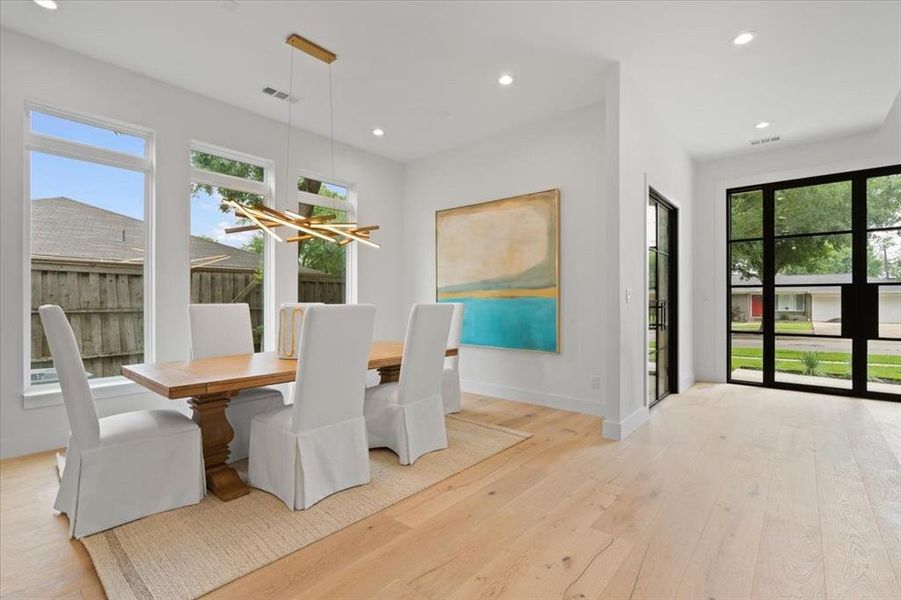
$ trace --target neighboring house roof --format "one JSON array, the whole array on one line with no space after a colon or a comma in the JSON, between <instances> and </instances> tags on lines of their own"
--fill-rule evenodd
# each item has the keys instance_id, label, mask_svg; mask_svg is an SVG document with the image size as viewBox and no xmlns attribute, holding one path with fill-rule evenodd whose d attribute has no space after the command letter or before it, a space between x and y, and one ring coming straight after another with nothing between
<instances>
[{"instance_id":1,"label":"neighboring house roof","mask_svg":"<svg viewBox=\"0 0 901 600\"><path fill-rule=\"evenodd\" d=\"M826 293L840 293L841 289L840 284L845 283L851 284L851 278L850 274L841 275L829 274L789 275L777 274L775 278L775 285L782 285L793 286L797 289L785 290L790 293L797 293L801 292L813 294ZM744 279L739 276L732 275L732 285L753 286L762 286L757 278ZM880 294L899 293L898 289L890 286L880 286ZM732 288L733 294L750 293L754 290L744 290L740 288ZM821 285L831 283L837 285Z\"/></svg>"},{"instance_id":2,"label":"neighboring house roof","mask_svg":"<svg viewBox=\"0 0 901 600\"><path fill-rule=\"evenodd\" d=\"M804 287L810 285L834 284L837 286L844 283L851 283L851 274L816 274L794 275L776 274L775 281L775 285L796 285L800 287ZM756 278L745 279L740 276L732 275L732 285L746 285L761 286L760 281Z\"/></svg>"},{"instance_id":3,"label":"neighboring house roof","mask_svg":"<svg viewBox=\"0 0 901 600\"><path fill-rule=\"evenodd\" d=\"M31 254L36 257L97 260L140 264L144 257L144 222L139 220L65 197L35 199L31 204ZM194 235L190 237L191 265L196 266L208 265L220 268L243 269L256 269L261 259L260 255ZM299 272L316 275L321 272L298 265Z\"/></svg>"}]
</instances>

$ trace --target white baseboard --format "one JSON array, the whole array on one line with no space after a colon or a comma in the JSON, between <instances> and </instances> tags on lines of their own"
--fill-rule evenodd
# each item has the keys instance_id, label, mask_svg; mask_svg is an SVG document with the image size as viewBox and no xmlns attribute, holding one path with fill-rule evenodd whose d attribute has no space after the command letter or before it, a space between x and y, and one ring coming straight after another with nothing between
<instances>
[{"instance_id":1,"label":"white baseboard","mask_svg":"<svg viewBox=\"0 0 901 600\"><path fill-rule=\"evenodd\" d=\"M482 395L569 411L596 416L603 417L605 407L603 403L589 400L539 392L494 384L469 380L461 380L461 387L463 391Z\"/></svg>"},{"instance_id":2,"label":"white baseboard","mask_svg":"<svg viewBox=\"0 0 901 600\"><path fill-rule=\"evenodd\" d=\"M679 393L687 392L696 382L695 377L685 377L680 380L680 386Z\"/></svg>"},{"instance_id":3,"label":"white baseboard","mask_svg":"<svg viewBox=\"0 0 901 600\"><path fill-rule=\"evenodd\" d=\"M620 422L616 422L605 419L603 423L603 436L608 439L617 440L622 440L627 437L639 427L649 420L649 410L647 406L642 406Z\"/></svg>"}]
</instances>

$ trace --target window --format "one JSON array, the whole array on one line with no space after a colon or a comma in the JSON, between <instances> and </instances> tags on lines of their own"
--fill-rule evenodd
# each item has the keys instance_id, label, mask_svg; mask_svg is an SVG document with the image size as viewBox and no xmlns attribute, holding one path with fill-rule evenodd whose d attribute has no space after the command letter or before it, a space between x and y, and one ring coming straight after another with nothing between
<instances>
[{"instance_id":1,"label":"window","mask_svg":"<svg viewBox=\"0 0 901 600\"><path fill-rule=\"evenodd\" d=\"M867 179L867 261L868 281L901 283L901 173Z\"/></svg>"},{"instance_id":2,"label":"window","mask_svg":"<svg viewBox=\"0 0 901 600\"><path fill-rule=\"evenodd\" d=\"M901 164L873 169L750 186L727 191L729 331L727 339L728 380L790 389L809 390L895 400L901 398L901 242Z\"/></svg>"},{"instance_id":3,"label":"window","mask_svg":"<svg viewBox=\"0 0 901 600\"><path fill-rule=\"evenodd\" d=\"M90 380L119 376L122 365L143 362L150 346L148 263L152 255L146 217L150 214L150 187L152 180L152 134L139 128L73 115L44 107L30 106L26 108L27 196L30 206L30 303L29 386L58 382L37 309L41 304L57 304L66 312Z\"/></svg>"},{"instance_id":4,"label":"window","mask_svg":"<svg viewBox=\"0 0 901 600\"><path fill-rule=\"evenodd\" d=\"M298 301L305 302L344 303L349 299L347 274L349 270L348 265L352 258L352 245L340 244L320 239L311 239L298 242ZM323 218L335 223L352 221L354 217L353 205L349 186L327 182L309 177L298 177L298 213L306 217Z\"/></svg>"},{"instance_id":5,"label":"window","mask_svg":"<svg viewBox=\"0 0 901 600\"><path fill-rule=\"evenodd\" d=\"M51 138L56 138L94 147L139 157L148 157L148 150L149 138L144 135L133 135L114 125L98 125L63 117L49 112L43 112L39 110L31 110L29 116L30 132Z\"/></svg>"},{"instance_id":6,"label":"window","mask_svg":"<svg viewBox=\"0 0 901 600\"><path fill-rule=\"evenodd\" d=\"M876 289L878 339L868 340L867 354L867 387L869 391L901 395L901 174L897 173L868 178L866 184L867 210L867 279Z\"/></svg>"},{"instance_id":7,"label":"window","mask_svg":"<svg viewBox=\"0 0 901 600\"><path fill-rule=\"evenodd\" d=\"M777 293L776 296L777 311L786 312L805 312L805 294L787 293Z\"/></svg>"},{"instance_id":8,"label":"window","mask_svg":"<svg viewBox=\"0 0 901 600\"><path fill-rule=\"evenodd\" d=\"M190 155L192 170L191 198L190 291L191 303L247 303L250 309L255 351L261 351L264 347L265 324L267 320L264 298L265 294L266 234L262 231L251 229L231 233L226 229L253 225L236 218L233 211L223 202L230 201L249 206L269 205L272 195L268 175L272 168L265 161L244 156L228 150L195 144Z\"/></svg>"},{"instance_id":9,"label":"window","mask_svg":"<svg viewBox=\"0 0 901 600\"><path fill-rule=\"evenodd\" d=\"M729 220L728 224L729 242L730 287L729 347L730 381L762 382L762 323L763 309L761 284L763 268L763 190L753 189L732 193L729 197Z\"/></svg>"}]
</instances>

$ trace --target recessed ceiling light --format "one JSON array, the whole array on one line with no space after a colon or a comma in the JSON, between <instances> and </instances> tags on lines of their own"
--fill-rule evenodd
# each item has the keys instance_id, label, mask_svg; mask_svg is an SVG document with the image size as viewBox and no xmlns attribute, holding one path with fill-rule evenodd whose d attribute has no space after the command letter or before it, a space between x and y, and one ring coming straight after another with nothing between
<instances>
[{"instance_id":1,"label":"recessed ceiling light","mask_svg":"<svg viewBox=\"0 0 901 600\"><path fill-rule=\"evenodd\" d=\"M507 86L511 85L514 81L513 75L508 74L503 74L498 78L498 82L500 85Z\"/></svg>"},{"instance_id":2,"label":"recessed ceiling light","mask_svg":"<svg viewBox=\"0 0 901 600\"><path fill-rule=\"evenodd\" d=\"M384 130L380 128L376 128L372 130L372 134L375 136L380 137L384 135Z\"/></svg>"},{"instance_id":3,"label":"recessed ceiling light","mask_svg":"<svg viewBox=\"0 0 901 600\"><path fill-rule=\"evenodd\" d=\"M770 126L770 123L765 121L760 121L762 122L759 122L754 126L758 129L762 129L766 128Z\"/></svg>"},{"instance_id":4,"label":"recessed ceiling light","mask_svg":"<svg viewBox=\"0 0 901 600\"><path fill-rule=\"evenodd\" d=\"M56 10L58 7L56 0L33 0L37 5L43 8L50 10Z\"/></svg>"},{"instance_id":5,"label":"recessed ceiling light","mask_svg":"<svg viewBox=\"0 0 901 600\"><path fill-rule=\"evenodd\" d=\"M750 31L746 31L748 32L743 32L737 35L733 40L733 45L745 45L749 43L755 39L757 35L756 32Z\"/></svg>"}]
</instances>

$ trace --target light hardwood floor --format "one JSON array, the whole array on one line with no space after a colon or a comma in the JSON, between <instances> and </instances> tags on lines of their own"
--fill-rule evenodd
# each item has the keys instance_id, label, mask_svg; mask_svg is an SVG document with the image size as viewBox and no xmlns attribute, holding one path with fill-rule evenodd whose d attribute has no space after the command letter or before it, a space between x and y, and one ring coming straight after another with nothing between
<instances>
[{"instance_id":1,"label":"light hardwood floor","mask_svg":"<svg viewBox=\"0 0 901 600\"><path fill-rule=\"evenodd\" d=\"M698 385L683 395L670 397L652 410L651 422L621 443L601 439L599 418L470 395L464 401L466 415L535 433L529 440L392 507L213 592L213 598L389 598L427 600L451 598L826 598L901 598L901 405L724 385ZM5 598L100 597L104 594L81 544L66 540L66 519L49 511L56 489L52 452L0 462L0 590Z\"/></svg>"}]
</instances>

